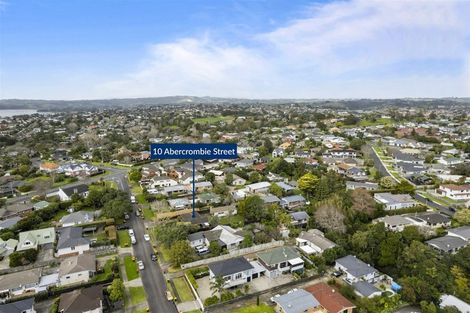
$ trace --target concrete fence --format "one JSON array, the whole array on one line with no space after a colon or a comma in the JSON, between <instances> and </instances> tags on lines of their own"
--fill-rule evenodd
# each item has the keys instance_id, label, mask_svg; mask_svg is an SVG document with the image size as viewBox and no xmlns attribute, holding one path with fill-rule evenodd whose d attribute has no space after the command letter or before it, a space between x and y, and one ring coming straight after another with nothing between
<instances>
[{"instance_id":1,"label":"concrete fence","mask_svg":"<svg viewBox=\"0 0 470 313\"><path fill-rule=\"evenodd\" d=\"M215 262L225 260L232 258L249 254L254 253L268 249L283 246L285 241L274 241L272 242L258 245L246 248L241 249L233 250L226 254L215 257L200 260L188 263L182 264L181 266L182 270L205 265Z\"/></svg>"}]
</instances>

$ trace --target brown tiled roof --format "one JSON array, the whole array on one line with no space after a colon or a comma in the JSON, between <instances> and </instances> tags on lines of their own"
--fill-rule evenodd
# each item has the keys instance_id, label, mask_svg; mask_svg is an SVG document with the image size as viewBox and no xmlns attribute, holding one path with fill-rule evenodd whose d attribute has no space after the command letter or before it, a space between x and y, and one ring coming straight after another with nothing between
<instances>
[{"instance_id":1,"label":"brown tiled roof","mask_svg":"<svg viewBox=\"0 0 470 313\"><path fill-rule=\"evenodd\" d=\"M354 304L347 299L343 296L337 290L330 286L325 283L319 283L305 288L305 290L311 293L329 313L337 313L342 311L348 308L355 308Z\"/></svg>"},{"instance_id":2,"label":"brown tiled roof","mask_svg":"<svg viewBox=\"0 0 470 313\"><path fill-rule=\"evenodd\" d=\"M463 185L449 184L445 184L447 185L442 185L441 187L453 190L457 190L462 191L468 190L470 189L470 185Z\"/></svg>"}]
</instances>

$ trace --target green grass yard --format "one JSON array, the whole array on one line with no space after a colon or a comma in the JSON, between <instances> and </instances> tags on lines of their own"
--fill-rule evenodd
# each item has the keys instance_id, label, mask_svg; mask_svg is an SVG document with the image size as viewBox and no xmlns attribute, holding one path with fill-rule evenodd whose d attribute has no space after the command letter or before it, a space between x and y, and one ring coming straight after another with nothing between
<instances>
[{"instance_id":1,"label":"green grass yard","mask_svg":"<svg viewBox=\"0 0 470 313\"><path fill-rule=\"evenodd\" d=\"M148 203L145 198L145 195L143 194L138 194L134 197L136 197L136 201L140 204L146 204Z\"/></svg>"},{"instance_id":2,"label":"green grass yard","mask_svg":"<svg viewBox=\"0 0 470 313\"><path fill-rule=\"evenodd\" d=\"M133 261L131 256L125 256L124 259L125 271L126 269L126 274L128 281L130 281L139 277L139 274L136 261Z\"/></svg>"},{"instance_id":3,"label":"green grass yard","mask_svg":"<svg viewBox=\"0 0 470 313\"><path fill-rule=\"evenodd\" d=\"M185 302L194 300L194 298L190 289L184 277L179 277L172 280L174 284L179 297L178 301L181 302Z\"/></svg>"},{"instance_id":4,"label":"green grass yard","mask_svg":"<svg viewBox=\"0 0 470 313\"><path fill-rule=\"evenodd\" d=\"M275 310L271 307L265 304L262 304L258 306L254 305L239 309L231 311L231 313L275 313Z\"/></svg>"},{"instance_id":5,"label":"green grass yard","mask_svg":"<svg viewBox=\"0 0 470 313\"><path fill-rule=\"evenodd\" d=\"M136 305L146 301L146 297L145 292L143 287L139 286L140 287L131 287L129 288L130 298L130 302L132 305Z\"/></svg>"},{"instance_id":6,"label":"green grass yard","mask_svg":"<svg viewBox=\"0 0 470 313\"><path fill-rule=\"evenodd\" d=\"M143 209L143 214L145 219L151 221L152 221L154 217L154 213L150 208L146 207L144 208Z\"/></svg>"},{"instance_id":7,"label":"green grass yard","mask_svg":"<svg viewBox=\"0 0 470 313\"><path fill-rule=\"evenodd\" d=\"M118 232L118 236L119 244L121 248L130 247L131 245L131 240L129 234L127 230L119 230Z\"/></svg>"}]
</instances>

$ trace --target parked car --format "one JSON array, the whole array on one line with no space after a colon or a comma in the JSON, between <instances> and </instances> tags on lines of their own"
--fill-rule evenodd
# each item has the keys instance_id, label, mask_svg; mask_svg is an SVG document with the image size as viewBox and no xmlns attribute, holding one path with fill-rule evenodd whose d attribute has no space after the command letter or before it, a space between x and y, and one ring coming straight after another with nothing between
<instances>
[{"instance_id":1,"label":"parked car","mask_svg":"<svg viewBox=\"0 0 470 313\"><path fill-rule=\"evenodd\" d=\"M197 246L196 249L197 254L199 255L203 255L209 253L209 249L205 246Z\"/></svg>"},{"instance_id":2,"label":"parked car","mask_svg":"<svg viewBox=\"0 0 470 313\"><path fill-rule=\"evenodd\" d=\"M157 257L156 254L152 253L151 253L150 257L151 255L151 259L154 263L155 262L157 261Z\"/></svg>"},{"instance_id":3,"label":"parked car","mask_svg":"<svg viewBox=\"0 0 470 313\"><path fill-rule=\"evenodd\" d=\"M144 240L146 241L150 241L150 237L149 234L144 234Z\"/></svg>"},{"instance_id":4,"label":"parked car","mask_svg":"<svg viewBox=\"0 0 470 313\"><path fill-rule=\"evenodd\" d=\"M125 223L123 224L117 225L116 228L118 230L128 229L129 227L129 225Z\"/></svg>"},{"instance_id":5,"label":"parked car","mask_svg":"<svg viewBox=\"0 0 470 313\"><path fill-rule=\"evenodd\" d=\"M137 261L139 271L140 270L144 270L144 264L142 260L138 260L140 261Z\"/></svg>"}]
</instances>

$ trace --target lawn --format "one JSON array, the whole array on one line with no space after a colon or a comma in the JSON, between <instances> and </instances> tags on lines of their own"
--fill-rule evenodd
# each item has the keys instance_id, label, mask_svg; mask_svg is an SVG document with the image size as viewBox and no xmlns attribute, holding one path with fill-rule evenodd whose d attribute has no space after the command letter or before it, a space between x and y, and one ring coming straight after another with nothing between
<instances>
[{"instance_id":1,"label":"lawn","mask_svg":"<svg viewBox=\"0 0 470 313\"><path fill-rule=\"evenodd\" d=\"M118 233L119 244L121 248L130 247L131 245L131 240L129 234L127 230L119 230Z\"/></svg>"},{"instance_id":2,"label":"lawn","mask_svg":"<svg viewBox=\"0 0 470 313\"><path fill-rule=\"evenodd\" d=\"M231 311L231 313L275 313L275 310L271 307L265 304L262 304L258 306L255 305L246 307Z\"/></svg>"},{"instance_id":3,"label":"lawn","mask_svg":"<svg viewBox=\"0 0 470 313\"><path fill-rule=\"evenodd\" d=\"M152 221L154 217L154 213L150 208L146 207L144 208L143 209L143 214L145 219L151 221Z\"/></svg>"},{"instance_id":4,"label":"lawn","mask_svg":"<svg viewBox=\"0 0 470 313\"><path fill-rule=\"evenodd\" d=\"M58 211L52 219L52 220L57 222L64 216L69 214L70 213L65 210L62 210Z\"/></svg>"},{"instance_id":5,"label":"lawn","mask_svg":"<svg viewBox=\"0 0 470 313\"><path fill-rule=\"evenodd\" d=\"M142 192L142 188L137 184L132 184L131 191L132 194L137 194Z\"/></svg>"},{"instance_id":6,"label":"lawn","mask_svg":"<svg viewBox=\"0 0 470 313\"><path fill-rule=\"evenodd\" d=\"M158 250L163 258L164 261L166 262L170 262L170 250L162 245L161 244L158 248Z\"/></svg>"},{"instance_id":7,"label":"lawn","mask_svg":"<svg viewBox=\"0 0 470 313\"><path fill-rule=\"evenodd\" d=\"M136 305L145 301L146 301L146 297L145 293L144 288L140 286L141 287L130 287L129 290L131 303L132 305Z\"/></svg>"},{"instance_id":8,"label":"lawn","mask_svg":"<svg viewBox=\"0 0 470 313\"><path fill-rule=\"evenodd\" d=\"M223 225L228 225L234 228L236 228L240 227L244 225L244 218L240 215L233 215L229 216L222 217L219 219L219 223Z\"/></svg>"},{"instance_id":9,"label":"lawn","mask_svg":"<svg viewBox=\"0 0 470 313\"><path fill-rule=\"evenodd\" d=\"M359 126L367 127L368 126L383 125L387 126L393 124L393 120L389 118L380 118L374 121L368 120L366 120L368 119L359 121Z\"/></svg>"},{"instance_id":10,"label":"lawn","mask_svg":"<svg viewBox=\"0 0 470 313\"><path fill-rule=\"evenodd\" d=\"M96 275L94 278L95 281L101 281L107 279L112 273L112 272L114 261L113 259L108 259L105 263L104 267L103 265L104 272Z\"/></svg>"},{"instance_id":11,"label":"lawn","mask_svg":"<svg viewBox=\"0 0 470 313\"><path fill-rule=\"evenodd\" d=\"M124 258L124 262L126 273L126 274L128 281L130 281L139 277L139 274L136 262L137 261L133 261L131 256L125 256Z\"/></svg>"},{"instance_id":12,"label":"lawn","mask_svg":"<svg viewBox=\"0 0 470 313\"><path fill-rule=\"evenodd\" d=\"M118 187L116 182L114 181L105 181L105 185L106 187L118 190Z\"/></svg>"},{"instance_id":13,"label":"lawn","mask_svg":"<svg viewBox=\"0 0 470 313\"><path fill-rule=\"evenodd\" d=\"M233 121L235 117L231 116L209 116L211 117L197 118L192 119L193 122L197 124L214 124L220 122L225 122L229 123Z\"/></svg>"},{"instance_id":14,"label":"lawn","mask_svg":"<svg viewBox=\"0 0 470 313\"><path fill-rule=\"evenodd\" d=\"M138 194L134 197L136 197L136 201L140 204L146 204L148 203L146 199L144 194Z\"/></svg>"},{"instance_id":15,"label":"lawn","mask_svg":"<svg viewBox=\"0 0 470 313\"><path fill-rule=\"evenodd\" d=\"M194 298L190 289L184 277L179 277L172 280L175 286L177 292L179 296L179 302L185 302L194 300Z\"/></svg>"}]
</instances>

